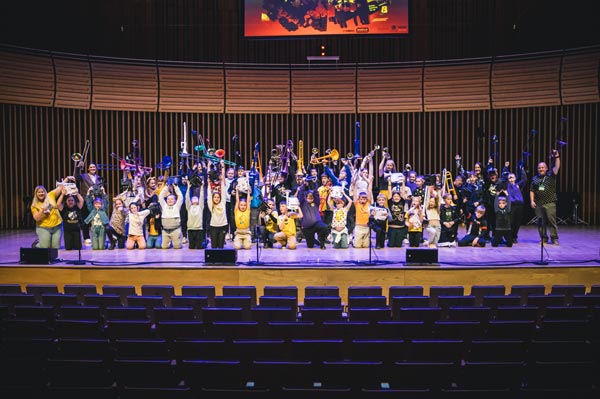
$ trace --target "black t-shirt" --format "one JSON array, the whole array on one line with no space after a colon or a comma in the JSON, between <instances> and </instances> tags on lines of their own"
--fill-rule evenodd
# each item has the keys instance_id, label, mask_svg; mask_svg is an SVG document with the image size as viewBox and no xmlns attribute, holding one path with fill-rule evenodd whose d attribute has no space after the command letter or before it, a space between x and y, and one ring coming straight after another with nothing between
<instances>
[{"instance_id":1,"label":"black t-shirt","mask_svg":"<svg viewBox=\"0 0 600 399\"><path fill-rule=\"evenodd\" d=\"M72 208L69 208L65 205L63 209L60 213L63 220L63 227L65 231L76 231L80 230L80 210L76 206Z\"/></svg>"}]
</instances>

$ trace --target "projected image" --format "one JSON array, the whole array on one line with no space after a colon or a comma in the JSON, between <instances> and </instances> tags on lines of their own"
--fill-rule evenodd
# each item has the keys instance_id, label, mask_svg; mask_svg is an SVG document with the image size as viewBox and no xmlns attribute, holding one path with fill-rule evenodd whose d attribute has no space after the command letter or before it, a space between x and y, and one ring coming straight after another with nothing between
<instances>
[{"instance_id":1,"label":"projected image","mask_svg":"<svg viewBox=\"0 0 600 399\"><path fill-rule=\"evenodd\" d=\"M274 37L328 35L366 35L405 34L409 33L408 20L408 0L245 0L244 35L248 37Z\"/></svg>"}]
</instances>

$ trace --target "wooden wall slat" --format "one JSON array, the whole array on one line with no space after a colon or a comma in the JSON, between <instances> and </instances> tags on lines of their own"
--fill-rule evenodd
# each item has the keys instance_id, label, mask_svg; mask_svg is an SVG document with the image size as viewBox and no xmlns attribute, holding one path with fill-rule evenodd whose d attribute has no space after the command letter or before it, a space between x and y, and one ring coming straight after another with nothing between
<instances>
[{"instance_id":1,"label":"wooden wall slat","mask_svg":"<svg viewBox=\"0 0 600 399\"><path fill-rule=\"evenodd\" d=\"M351 113L355 112L356 97L356 74L354 70L312 70L310 71L292 71L292 91L291 95L292 109L292 113Z\"/></svg>"},{"instance_id":2,"label":"wooden wall slat","mask_svg":"<svg viewBox=\"0 0 600 399\"><path fill-rule=\"evenodd\" d=\"M246 70L226 69L225 73L226 79L226 91L227 95L226 106L226 112L237 113L290 113L290 74L289 70Z\"/></svg>"},{"instance_id":3,"label":"wooden wall slat","mask_svg":"<svg viewBox=\"0 0 600 399\"><path fill-rule=\"evenodd\" d=\"M193 112L223 112L225 103L224 78L222 68L190 68L159 66L160 89L159 112L174 112L178 111Z\"/></svg>"},{"instance_id":4,"label":"wooden wall slat","mask_svg":"<svg viewBox=\"0 0 600 399\"><path fill-rule=\"evenodd\" d=\"M418 67L412 68L396 68L374 69L359 68L357 79L358 90L357 97L357 104L358 112L364 113L373 112L419 112L423 110L422 91L422 68Z\"/></svg>"},{"instance_id":5,"label":"wooden wall slat","mask_svg":"<svg viewBox=\"0 0 600 399\"><path fill-rule=\"evenodd\" d=\"M46 56L41 56L12 53L0 51L0 102L17 104L43 106L53 106L54 96L54 72L51 58Z\"/></svg>"},{"instance_id":6,"label":"wooden wall slat","mask_svg":"<svg viewBox=\"0 0 600 399\"><path fill-rule=\"evenodd\" d=\"M599 85L600 59L600 53L592 53L594 54L574 55L568 55L564 57L561 77L562 81L561 91L563 104L588 103L600 101Z\"/></svg>"},{"instance_id":7,"label":"wooden wall slat","mask_svg":"<svg viewBox=\"0 0 600 399\"><path fill-rule=\"evenodd\" d=\"M56 97L54 106L58 107L67 108L89 109L91 102L91 74L88 61L60 59L55 59L56 85Z\"/></svg>"},{"instance_id":8,"label":"wooden wall slat","mask_svg":"<svg viewBox=\"0 0 600 399\"><path fill-rule=\"evenodd\" d=\"M91 62L93 86L92 95L92 109L101 109L151 111L156 111L158 106L158 79L156 66L148 66L128 65Z\"/></svg>"},{"instance_id":9,"label":"wooden wall slat","mask_svg":"<svg viewBox=\"0 0 600 399\"><path fill-rule=\"evenodd\" d=\"M491 92L493 108L513 108L533 106L544 106L561 105L559 78L561 57L552 57L552 58L520 61L497 62L492 65L492 73Z\"/></svg>"},{"instance_id":10,"label":"wooden wall slat","mask_svg":"<svg viewBox=\"0 0 600 399\"><path fill-rule=\"evenodd\" d=\"M490 104L489 85L490 63L483 64L452 66L425 66L423 83L424 111L451 110L490 109Z\"/></svg>"}]
</instances>

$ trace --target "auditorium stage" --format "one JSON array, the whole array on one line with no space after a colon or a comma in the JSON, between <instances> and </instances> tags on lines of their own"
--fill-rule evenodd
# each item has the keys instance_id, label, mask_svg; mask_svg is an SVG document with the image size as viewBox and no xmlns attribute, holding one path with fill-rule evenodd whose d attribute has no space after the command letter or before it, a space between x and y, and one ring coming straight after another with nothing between
<instances>
[{"instance_id":1,"label":"auditorium stage","mask_svg":"<svg viewBox=\"0 0 600 399\"><path fill-rule=\"evenodd\" d=\"M122 249L95 251L86 245L81 252L58 249L58 261L48 264L20 264L21 247L29 249L36 236L33 230L6 230L0 232L0 241L3 249L0 264L0 283L40 284L44 283L63 284L126 284L138 287L144 284L171 284L178 290L183 285L254 285L258 287L269 285L337 285L343 288L352 285L421 285L427 288L432 285L462 285L467 286L485 284L545 284L549 289L552 284L600 284L600 228L581 225L559 226L560 246L548 245L540 246L536 226L526 225L520 230L519 243L510 248L503 246L495 248L488 245L484 248L463 247L455 248L438 248L438 262L430 263L417 261L407 262L407 248L359 249L333 249L329 244L326 250L307 248L303 240L296 250L282 249L257 249L255 243L250 250L237 250L235 263L206 263L204 250L189 250L186 245L181 250L167 249L126 250ZM232 249L232 243L228 241L225 249ZM79 260L79 254L82 262L74 265L70 262Z\"/></svg>"}]
</instances>

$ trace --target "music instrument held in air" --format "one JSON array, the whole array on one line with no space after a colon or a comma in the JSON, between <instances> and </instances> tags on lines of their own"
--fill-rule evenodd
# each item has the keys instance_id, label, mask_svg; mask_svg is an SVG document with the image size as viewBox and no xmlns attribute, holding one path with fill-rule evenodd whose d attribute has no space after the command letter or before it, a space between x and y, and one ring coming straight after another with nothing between
<instances>
[{"instance_id":1,"label":"music instrument held in air","mask_svg":"<svg viewBox=\"0 0 600 399\"><path fill-rule=\"evenodd\" d=\"M456 197L457 199L457 195L454 185L452 174L451 172L444 168L442 172L442 177L444 180L443 187L443 191L452 195L453 200L453 202Z\"/></svg>"},{"instance_id":2,"label":"music instrument held in air","mask_svg":"<svg viewBox=\"0 0 600 399\"><path fill-rule=\"evenodd\" d=\"M379 150L380 148L381 147L377 144L375 144L372 150L368 153L367 157L373 158L375 154L375 152Z\"/></svg>"},{"instance_id":3,"label":"music instrument held in air","mask_svg":"<svg viewBox=\"0 0 600 399\"><path fill-rule=\"evenodd\" d=\"M123 158L120 162L120 169L123 170L136 170L139 168L145 173L151 173L153 169L150 167L143 166L139 167L138 165L130 163L129 163L124 159Z\"/></svg>"},{"instance_id":4,"label":"music instrument held in air","mask_svg":"<svg viewBox=\"0 0 600 399\"><path fill-rule=\"evenodd\" d=\"M74 161L75 165L75 170L81 161L84 165L88 154L90 145L89 140L86 140L84 148L83 153L73 153L70 158ZM73 176L75 175L76 171L73 171Z\"/></svg>"},{"instance_id":5,"label":"music instrument held in air","mask_svg":"<svg viewBox=\"0 0 600 399\"><path fill-rule=\"evenodd\" d=\"M303 154L304 150L303 145L303 140L299 140L298 143L298 155L297 168L298 172L304 172L304 165Z\"/></svg>"},{"instance_id":6,"label":"music instrument held in air","mask_svg":"<svg viewBox=\"0 0 600 399\"><path fill-rule=\"evenodd\" d=\"M334 149L333 149L328 152L330 153L320 157L315 157L310 160L310 163L314 165L321 164L322 164L331 160L336 161L340 159L338 150Z\"/></svg>"}]
</instances>

